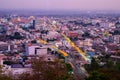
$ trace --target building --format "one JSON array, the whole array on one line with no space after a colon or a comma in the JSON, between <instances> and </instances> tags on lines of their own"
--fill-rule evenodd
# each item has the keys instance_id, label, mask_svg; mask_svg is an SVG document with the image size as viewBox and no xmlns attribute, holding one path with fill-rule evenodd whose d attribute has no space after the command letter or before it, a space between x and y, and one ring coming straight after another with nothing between
<instances>
[{"instance_id":1,"label":"building","mask_svg":"<svg viewBox=\"0 0 120 80\"><path fill-rule=\"evenodd\" d=\"M33 19L32 28L35 29L35 25L36 21L34 20Z\"/></svg>"},{"instance_id":2,"label":"building","mask_svg":"<svg viewBox=\"0 0 120 80\"><path fill-rule=\"evenodd\" d=\"M39 48L41 46L31 45L26 45L26 55L35 55L35 48Z\"/></svg>"},{"instance_id":3,"label":"building","mask_svg":"<svg viewBox=\"0 0 120 80\"><path fill-rule=\"evenodd\" d=\"M93 46L93 40L88 38L88 39L78 41L79 46L83 47L86 46L91 46L89 47Z\"/></svg>"},{"instance_id":4,"label":"building","mask_svg":"<svg viewBox=\"0 0 120 80\"><path fill-rule=\"evenodd\" d=\"M27 46L26 47L26 55L31 56L29 55L34 55L43 56L47 54L47 47L43 47L36 45L29 45Z\"/></svg>"},{"instance_id":5,"label":"building","mask_svg":"<svg viewBox=\"0 0 120 80\"><path fill-rule=\"evenodd\" d=\"M3 65L4 58L5 59L8 57L3 54L0 54L0 65Z\"/></svg>"},{"instance_id":6,"label":"building","mask_svg":"<svg viewBox=\"0 0 120 80\"><path fill-rule=\"evenodd\" d=\"M36 47L35 50L35 54L39 56L42 56L47 55L47 48L45 47Z\"/></svg>"},{"instance_id":7,"label":"building","mask_svg":"<svg viewBox=\"0 0 120 80\"><path fill-rule=\"evenodd\" d=\"M66 33L67 36L72 37L78 37L80 35L75 31L70 31Z\"/></svg>"},{"instance_id":8,"label":"building","mask_svg":"<svg viewBox=\"0 0 120 80\"><path fill-rule=\"evenodd\" d=\"M119 44L120 44L120 35L114 35L114 43Z\"/></svg>"},{"instance_id":9,"label":"building","mask_svg":"<svg viewBox=\"0 0 120 80\"><path fill-rule=\"evenodd\" d=\"M114 43L114 36L109 36L109 41L110 43Z\"/></svg>"},{"instance_id":10,"label":"building","mask_svg":"<svg viewBox=\"0 0 120 80\"><path fill-rule=\"evenodd\" d=\"M10 51L10 45L8 43L4 42L0 42L0 51Z\"/></svg>"}]
</instances>

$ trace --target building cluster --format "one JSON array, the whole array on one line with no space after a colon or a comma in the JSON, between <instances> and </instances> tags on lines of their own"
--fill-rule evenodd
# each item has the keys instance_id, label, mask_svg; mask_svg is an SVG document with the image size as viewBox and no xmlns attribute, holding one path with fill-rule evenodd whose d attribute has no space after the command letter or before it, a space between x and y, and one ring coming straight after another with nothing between
<instances>
[{"instance_id":1,"label":"building cluster","mask_svg":"<svg viewBox=\"0 0 120 80\"><path fill-rule=\"evenodd\" d=\"M78 53L67 40L62 35L63 32L72 42L74 42L76 46L80 48L83 52L85 52L87 56L85 56L89 58L92 56L96 56L108 54L117 56L113 58L117 58L120 59L118 56L120 56L120 17L117 17L113 15L108 16L102 15L101 17L91 16L73 16L69 17L67 16L62 17L58 17L32 16L25 16L9 15L11 16L0 17L0 61L1 65L4 65L4 70L8 72L8 71L13 73L14 74L20 73L24 71L29 71L31 68L31 62L30 64L31 59L38 57L44 57L46 61L53 61L57 58L59 58L62 54L58 52L58 50L62 50L66 52L74 58L75 58L76 62L83 61L82 57L77 54ZM58 48L53 48L53 46L55 46Z\"/></svg>"}]
</instances>

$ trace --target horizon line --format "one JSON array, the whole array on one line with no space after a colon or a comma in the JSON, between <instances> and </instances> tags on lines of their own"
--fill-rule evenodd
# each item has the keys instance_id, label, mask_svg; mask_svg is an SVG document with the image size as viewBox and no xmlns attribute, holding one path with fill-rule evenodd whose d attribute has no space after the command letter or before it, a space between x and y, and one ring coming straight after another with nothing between
<instances>
[{"instance_id":1,"label":"horizon line","mask_svg":"<svg viewBox=\"0 0 120 80\"><path fill-rule=\"evenodd\" d=\"M44 11L119 11L120 13L120 10L115 10L103 9L99 10L101 9L95 9L97 10L93 9L80 9L82 10L78 9L72 9L74 10L70 9L20 9L22 8L16 9L10 9L0 8L0 10L9 10L7 11L14 10L21 11L21 10L34 11L41 11L39 10Z\"/></svg>"}]
</instances>

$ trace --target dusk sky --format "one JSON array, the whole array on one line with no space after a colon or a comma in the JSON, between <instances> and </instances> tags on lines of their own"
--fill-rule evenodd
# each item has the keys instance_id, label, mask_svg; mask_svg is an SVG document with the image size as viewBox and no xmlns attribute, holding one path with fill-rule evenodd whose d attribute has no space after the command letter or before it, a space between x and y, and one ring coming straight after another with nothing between
<instances>
[{"instance_id":1,"label":"dusk sky","mask_svg":"<svg viewBox=\"0 0 120 80\"><path fill-rule=\"evenodd\" d=\"M120 0L0 0L0 9L35 9L50 10L119 10L120 12Z\"/></svg>"}]
</instances>

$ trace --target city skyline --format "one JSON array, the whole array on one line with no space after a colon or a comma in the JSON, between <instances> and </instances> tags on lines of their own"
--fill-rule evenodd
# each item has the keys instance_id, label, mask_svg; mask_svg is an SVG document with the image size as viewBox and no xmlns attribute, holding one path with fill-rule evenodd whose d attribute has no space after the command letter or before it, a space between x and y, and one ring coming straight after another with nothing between
<instances>
[{"instance_id":1,"label":"city skyline","mask_svg":"<svg viewBox=\"0 0 120 80\"><path fill-rule=\"evenodd\" d=\"M120 80L120 22L120 0L0 0L0 80L58 80Z\"/></svg>"},{"instance_id":2,"label":"city skyline","mask_svg":"<svg viewBox=\"0 0 120 80\"><path fill-rule=\"evenodd\" d=\"M17 10L21 9L25 10L23 9L36 10L113 10L120 11L120 4L119 6L120 1L118 0L88 0L90 1L86 0L48 0L50 1L46 0L9 0L11 1L5 0L0 0L0 9L17 9Z\"/></svg>"}]
</instances>

